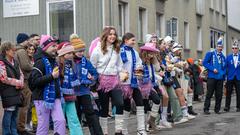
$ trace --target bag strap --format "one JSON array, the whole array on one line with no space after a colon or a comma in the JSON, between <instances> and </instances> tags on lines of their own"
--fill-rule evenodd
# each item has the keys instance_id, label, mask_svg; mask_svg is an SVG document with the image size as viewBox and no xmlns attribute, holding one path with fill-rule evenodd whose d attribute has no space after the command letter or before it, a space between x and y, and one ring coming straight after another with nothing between
<instances>
[{"instance_id":1,"label":"bag strap","mask_svg":"<svg viewBox=\"0 0 240 135\"><path fill-rule=\"evenodd\" d=\"M111 54L108 60L108 62L103 71L102 74L104 73L106 69L110 62L113 52L113 47L111 53Z\"/></svg>"},{"instance_id":2,"label":"bag strap","mask_svg":"<svg viewBox=\"0 0 240 135\"><path fill-rule=\"evenodd\" d=\"M36 70L43 76L43 75L42 71L38 68L37 67L33 67L32 71L33 70L35 69Z\"/></svg>"}]
</instances>

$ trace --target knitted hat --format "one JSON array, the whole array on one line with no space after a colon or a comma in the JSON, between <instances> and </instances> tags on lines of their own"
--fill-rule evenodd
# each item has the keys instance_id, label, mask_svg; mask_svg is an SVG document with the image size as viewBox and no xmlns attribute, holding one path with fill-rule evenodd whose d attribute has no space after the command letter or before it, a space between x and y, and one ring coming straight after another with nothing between
<instances>
[{"instance_id":1,"label":"knitted hat","mask_svg":"<svg viewBox=\"0 0 240 135\"><path fill-rule=\"evenodd\" d=\"M19 33L17 36L16 41L17 41L17 45L18 44L22 43L30 38L29 37L27 34L23 33Z\"/></svg>"},{"instance_id":2,"label":"knitted hat","mask_svg":"<svg viewBox=\"0 0 240 135\"><path fill-rule=\"evenodd\" d=\"M155 52L159 52L159 50L157 49L155 44L153 43L145 43L145 45L139 48L142 50Z\"/></svg>"},{"instance_id":3,"label":"knitted hat","mask_svg":"<svg viewBox=\"0 0 240 135\"><path fill-rule=\"evenodd\" d=\"M175 42L172 47L172 52L176 52L176 51L184 49L181 47L183 46Z\"/></svg>"},{"instance_id":4,"label":"knitted hat","mask_svg":"<svg viewBox=\"0 0 240 135\"><path fill-rule=\"evenodd\" d=\"M59 50L58 51L58 55L59 57L71 52L75 51L74 50L73 46L68 42L63 42L59 44L58 48Z\"/></svg>"},{"instance_id":5,"label":"knitted hat","mask_svg":"<svg viewBox=\"0 0 240 135\"><path fill-rule=\"evenodd\" d=\"M86 47L84 42L81 40L77 34L72 34L70 37L70 41L75 50L75 52L81 51L86 49L84 48Z\"/></svg>"},{"instance_id":6,"label":"knitted hat","mask_svg":"<svg viewBox=\"0 0 240 135\"><path fill-rule=\"evenodd\" d=\"M56 44L56 42L51 36L47 35L41 35L40 46L41 47L43 51L45 51L51 46L55 44Z\"/></svg>"},{"instance_id":7,"label":"knitted hat","mask_svg":"<svg viewBox=\"0 0 240 135\"><path fill-rule=\"evenodd\" d=\"M187 61L188 63L193 64L194 64L194 62L193 58L188 58Z\"/></svg>"}]
</instances>

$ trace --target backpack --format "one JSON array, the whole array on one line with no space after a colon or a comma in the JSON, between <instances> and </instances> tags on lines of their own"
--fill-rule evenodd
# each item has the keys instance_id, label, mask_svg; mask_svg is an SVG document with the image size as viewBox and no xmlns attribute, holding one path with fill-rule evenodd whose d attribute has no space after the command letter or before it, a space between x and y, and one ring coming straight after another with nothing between
<instances>
[{"instance_id":1,"label":"backpack","mask_svg":"<svg viewBox=\"0 0 240 135\"><path fill-rule=\"evenodd\" d=\"M32 71L35 70L37 70L43 77L43 74L41 70L35 67L34 66L31 72L29 77L28 80L29 89L32 91L37 87L33 85L33 76L34 78L33 73Z\"/></svg>"}]
</instances>

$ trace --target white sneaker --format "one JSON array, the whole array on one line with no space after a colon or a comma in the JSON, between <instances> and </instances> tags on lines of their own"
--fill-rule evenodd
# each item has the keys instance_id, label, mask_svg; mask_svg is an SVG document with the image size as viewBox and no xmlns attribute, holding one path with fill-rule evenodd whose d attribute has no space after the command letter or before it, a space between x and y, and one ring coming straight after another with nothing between
<instances>
[{"instance_id":1,"label":"white sneaker","mask_svg":"<svg viewBox=\"0 0 240 135\"><path fill-rule=\"evenodd\" d=\"M161 120L159 124L160 127L167 128L172 128L172 124L171 123L167 121L163 121Z\"/></svg>"},{"instance_id":2,"label":"white sneaker","mask_svg":"<svg viewBox=\"0 0 240 135\"><path fill-rule=\"evenodd\" d=\"M195 119L197 117L189 114L187 116L183 116L189 120Z\"/></svg>"},{"instance_id":3,"label":"white sneaker","mask_svg":"<svg viewBox=\"0 0 240 135\"><path fill-rule=\"evenodd\" d=\"M176 122L174 122L175 125L178 124L184 123L190 120L188 120L188 119L183 117L182 119Z\"/></svg>"},{"instance_id":4,"label":"white sneaker","mask_svg":"<svg viewBox=\"0 0 240 135\"><path fill-rule=\"evenodd\" d=\"M147 135L146 131L144 130L138 130L137 133L137 135Z\"/></svg>"}]
</instances>

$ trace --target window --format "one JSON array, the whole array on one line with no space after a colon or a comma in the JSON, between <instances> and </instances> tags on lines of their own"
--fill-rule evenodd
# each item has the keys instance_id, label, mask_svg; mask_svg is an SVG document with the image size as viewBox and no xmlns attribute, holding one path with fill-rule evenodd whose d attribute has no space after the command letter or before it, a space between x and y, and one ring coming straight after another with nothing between
<instances>
[{"instance_id":1,"label":"window","mask_svg":"<svg viewBox=\"0 0 240 135\"><path fill-rule=\"evenodd\" d=\"M184 22L184 48L189 49L189 26L188 22Z\"/></svg>"},{"instance_id":2,"label":"window","mask_svg":"<svg viewBox=\"0 0 240 135\"><path fill-rule=\"evenodd\" d=\"M212 29L211 31L210 29L210 43L211 47L210 45L211 48L215 48L217 44L217 42L220 36L223 36L225 39L226 37L223 32L221 32L217 30ZM225 46L225 41L224 43L224 48Z\"/></svg>"},{"instance_id":3,"label":"window","mask_svg":"<svg viewBox=\"0 0 240 135\"><path fill-rule=\"evenodd\" d=\"M201 27L197 27L197 49L198 51L202 51L203 50L202 39L202 32Z\"/></svg>"},{"instance_id":4,"label":"window","mask_svg":"<svg viewBox=\"0 0 240 135\"><path fill-rule=\"evenodd\" d=\"M225 15L226 15L226 5L225 0L222 0L222 14Z\"/></svg>"},{"instance_id":5,"label":"window","mask_svg":"<svg viewBox=\"0 0 240 135\"><path fill-rule=\"evenodd\" d=\"M48 34L58 36L60 40L69 40L69 35L75 32L76 30L75 26L74 7L74 3L76 3L72 0L68 0L64 1L53 1L47 2L47 28Z\"/></svg>"},{"instance_id":6,"label":"window","mask_svg":"<svg viewBox=\"0 0 240 135\"><path fill-rule=\"evenodd\" d=\"M124 34L127 30L127 23L128 25L127 20L128 16L127 7L127 3L119 2L118 6L119 18L119 22L118 27L119 33L118 31L119 35L119 36L123 36Z\"/></svg>"},{"instance_id":7,"label":"window","mask_svg":"<svg viewBox=\"0 0 240 135\"><path fill-rule=\"evenodd\" d=\"M161 37L161 35L163 31L162 32L163 24L163 15L162 14L158 14L157 12L156 17L156 33L158 37Z\"/></svg>"},{"instance_id":8,"label":"window","mask_svg":"<svg viewBox=\"0 0 240 135\"><path fill-rule=\"evenodd\" d=\"M139 8L139 12L138 25L138 37L140 41L145 41L145 39L144 38L147 33L147 22L146 13L146 9L142 8Z\"/></svg>"},{"instance_id":9,"label":"window","mask_svg":"<svg viewBox=\"0 0 240 135\"><path fill-rule=\"evenodd\" d=\"M167 28L166 26L167 30L165 31L167 31L167 35L172 37L176 42L177 40L177 19L175 18L173 18L167 21Z\"/></svg>"}]
</instances>

